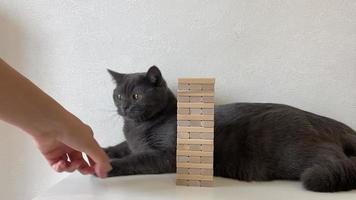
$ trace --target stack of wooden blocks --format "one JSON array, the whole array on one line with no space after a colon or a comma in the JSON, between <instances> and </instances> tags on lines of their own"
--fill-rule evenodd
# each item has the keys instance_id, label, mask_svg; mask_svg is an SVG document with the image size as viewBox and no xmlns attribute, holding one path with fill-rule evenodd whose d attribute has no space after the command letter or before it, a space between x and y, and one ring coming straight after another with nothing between
<instances>
[{"instance_id":1,"label":"stack of wooden blocks","mask_svg":"<svg viewBox=\"0 0 356 200\"><path fill-rule=\"evenodd\" d=\"M178 100L177 111L177 170L176 181L177 185L196 186L213 186L213 159L214 137L214 89L215 79L211 78L183 78L178 80L178 91L177 96Z\"/></svg>"}]
</instances>

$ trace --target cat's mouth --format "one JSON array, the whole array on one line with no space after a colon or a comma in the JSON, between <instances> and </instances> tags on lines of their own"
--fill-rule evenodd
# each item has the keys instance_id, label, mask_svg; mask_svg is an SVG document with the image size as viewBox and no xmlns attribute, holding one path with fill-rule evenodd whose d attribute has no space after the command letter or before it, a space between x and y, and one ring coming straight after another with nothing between
<instances>
[{"instance_id":1,"label":"cat's mouth","mask_svg":"<svg viewBox=\"0 0 356 200\"><path fill-rule=\"evenodd\" d=\"M118 111L118 114L124 117L130 118L133 119L140 118L142 116L143 112L140 110L126 110L128 111L124 111L122 112Z\"/></svg>"}]
</instances>

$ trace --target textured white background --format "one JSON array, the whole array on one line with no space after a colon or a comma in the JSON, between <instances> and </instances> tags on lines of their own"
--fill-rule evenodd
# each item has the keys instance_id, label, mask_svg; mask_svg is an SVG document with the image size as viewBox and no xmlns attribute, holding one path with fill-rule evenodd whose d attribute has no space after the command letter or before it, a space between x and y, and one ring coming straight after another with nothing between
<instances>
[{"instance_id":1,"label":"textured white background","mask_svg":"<svg viewBox=\"0 0 356 200\"><path fill-rule=\"evenodd\" d=\"M109 68L122 72L146 71L149 66L154 64L160 67L170 86L175 90L177 77L192 76L216 76L217 99L219 103L240 101L285 103L337 119L356 128L356 1L352 0L232 0L226 1L186 0L154 0L150 1L126 0L119 1L111 0L100 1L90 0L38 0L34 1L18 0L0 0L0 56L33 81L71 111L92 127L99 142L104 146L114 144L122 140L121 126L123 122L115 114L111 96L113 84L105 69ZM64 176L52 172L32 144L28 137L23 137L17 129L0 123L0 187L1 199L29 199L44 190Z\"/></svg>"}]
</instances>

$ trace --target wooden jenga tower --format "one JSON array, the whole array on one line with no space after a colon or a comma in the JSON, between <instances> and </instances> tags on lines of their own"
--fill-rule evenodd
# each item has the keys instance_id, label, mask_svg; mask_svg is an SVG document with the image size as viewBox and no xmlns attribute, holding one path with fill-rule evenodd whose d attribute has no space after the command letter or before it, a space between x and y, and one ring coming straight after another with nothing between
<instances>
[{"instance_id":1,"label":"wooden jenga tower","mask_svg":"<svg viewBox=\"0 0 356 200\"><path fill-rule=\"evenodd\" d=\"M215 79L211 78L182 78L178 80L178 91L177 95L178 99L177 112L177 165L176 184L178 185L195 186L213 186L213 164L214 132L214 89Z\"/></svg>"}]
</instances>

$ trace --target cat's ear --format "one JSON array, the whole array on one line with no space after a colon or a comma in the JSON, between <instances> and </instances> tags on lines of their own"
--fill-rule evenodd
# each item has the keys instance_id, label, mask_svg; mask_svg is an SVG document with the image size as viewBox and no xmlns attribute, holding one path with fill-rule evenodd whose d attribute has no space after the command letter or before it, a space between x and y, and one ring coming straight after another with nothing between
<instances>
[{"instance_id":1,"label":"cat's ear","mask_svg":"<svg viewBox=\"0 0 356 200\"><path fill-rule=\"evenodd\" d=\"M150 82L156 86L160 87L165 86L166 86L166 82L164 80L160 71L158 67L154 66L151 66L148 71L147 70L146 76Z\"/></svg>"},{"instance_id":2,"label":"cat's ear","mask_svg":"<svg viewBox=\"0 0 356 200\"><path fill-rule=\"evenodd\" d=\"M107 70L112 77L113 79L116 83L120 83L123 79L125 75L126 74L122 74L109 69L107 69Z\"/></svg>"}]
</instances>

